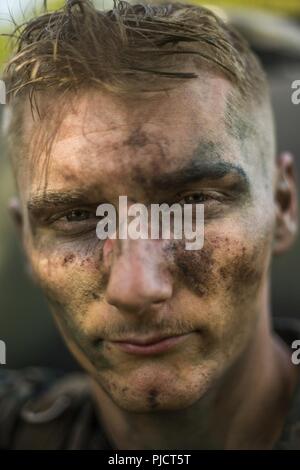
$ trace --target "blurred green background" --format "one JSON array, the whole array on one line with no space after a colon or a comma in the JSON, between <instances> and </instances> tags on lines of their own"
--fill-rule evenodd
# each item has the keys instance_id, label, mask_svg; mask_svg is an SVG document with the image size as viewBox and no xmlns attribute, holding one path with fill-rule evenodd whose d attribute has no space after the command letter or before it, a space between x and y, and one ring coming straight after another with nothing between
<instances>
[{"instance_id":1,"label":"blurred green background","mask_svg":"<svg viewBox=\"0 0 300 470\"><path fill-rule=\"evenodd\" d=\"M55 328L42 295L32 283L26 269L26 265L7 208L7 202L14 193L14 186L8 163L5 158L3 145L0 141L0 338L7 343L7 368L18 368L31 365L48 366L70 369L77 367L61 340ZM277 124L278 151L288 150L294 153L299 175L300 171L299 157L300 153L300 105L292 105L291 96L292 92L291 85L294 80L300 80L300 0L290 1L266 1L261 0L237 1L216 0L203 2L212 6L223 18L232 23L246 36L261 59L268 73L272 94ZM274 316L283 316L300 317L300 244L299 240L294 249L284 257L274 260L272 272L272 300ZM42 2L22 0L1 0L0 13L0 32L8 32L12 26L8 21L9 15L7 6L11 9L17 21L22 21L22 16L31 17L34 5L37 12ZM6 37L0 37L0 58L2 67L7 59L9 52ZM53 8L62 5L63 1L49 1L49 5ZM111 1L95 2L101 6L110 7ZM0 105L0 120L4 107Z\"/></svg>"}]
</instances>

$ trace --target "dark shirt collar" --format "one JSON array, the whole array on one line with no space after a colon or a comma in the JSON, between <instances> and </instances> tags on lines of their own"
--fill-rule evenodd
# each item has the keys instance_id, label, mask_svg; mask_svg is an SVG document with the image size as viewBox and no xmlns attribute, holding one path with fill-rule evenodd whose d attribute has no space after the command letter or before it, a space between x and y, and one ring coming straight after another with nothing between
<instances>
[{"instance_id":1,"label":"dark shirt collar","mask_svg":"<svg viewBox=\"0 0 300 470\"><path fill-rule=\"evenodd\" d=\"M300 450L300 364L299 366L299 380L292 397L290 407L284 423L283 429L281 435L272 450ZM291 346L294 340L300 339L300 320L293 318L274 318L274 327L276 332L284 341L291 350L291 356L293 352Z\"/></svg>"}]
</instances>

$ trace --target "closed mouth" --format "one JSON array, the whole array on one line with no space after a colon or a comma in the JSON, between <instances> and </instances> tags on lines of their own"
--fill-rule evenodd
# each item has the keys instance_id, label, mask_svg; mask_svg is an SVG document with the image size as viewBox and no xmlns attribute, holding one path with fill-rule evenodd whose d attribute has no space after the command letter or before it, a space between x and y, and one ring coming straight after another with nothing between
<instances>
[{"instance_id":1,"label":"closed mouth","mask_svg":"<svg viewBox=\"0 0 300 470\"><path fill-rule=\"evenodd\" d=\"M181 342L188 337L191 333L181 334L173 336L154 336L146 338L126 338L126 340L116 341L110 342L117 346L121 350L128 353L134 354L147 355L156 354L160 353L165 352Z\"/></svg>"}]
</instances>

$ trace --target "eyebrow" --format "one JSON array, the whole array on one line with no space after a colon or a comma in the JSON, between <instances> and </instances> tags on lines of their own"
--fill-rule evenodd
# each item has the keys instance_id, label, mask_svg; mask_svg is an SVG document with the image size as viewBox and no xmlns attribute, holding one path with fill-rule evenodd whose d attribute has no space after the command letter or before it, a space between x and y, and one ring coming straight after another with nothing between
<instances>
[{"instance_id":1,"label":"eyebrow","mask_svg":"<svg viewBox=\"0 0 300 470\"><path fill-rule=\"evenodd\" d=\"M86 193L76 190L71 190L67 191L44 191L40 193L37 193L31 196L28 201L27 204L28 211L32 213L37 213L41 211L48 209L46 208L73 206L80 204L90 204L90 201L88 201Z\"/></svg>"},{"instance_id":2,"label":"eyebrow","mask_svg":"<svg viewBox=\"0 0 300 470\"><path fill-rule=\"evenodd\" d=\"M194 182L200 182L204 180L213 181L220 180L228 176L232 176L232 181L228 183L233 191L244 193L250 192L250 182L244 170L241 166L222 160L222 147L217 143L210 141L200 142L187 164L183 167L174 171L151 178L151 186L158 190L163 190L181 187ZM47 191L39 192L31 196L27 204L28 211L33 214L37 214L51 208L69 207L86 204L92 204L87 195L87 191L81 189L53 191Z\"/></svg>"},{"instance_id":3,"label":"eyebrow","mask_svg":"<svg viewBox=\"0 0 300 470\"><path fill-rule=\"evenodd\" d=\"M165 189L171 187L180 187L196 181L199 182L205 180L219 180L229 176L233 176L232 186L237 190L249 191L250 185L249 180L245 172L241 166L225 161L210 162L206 161L202 161L198 158L194 158L185 166L179 170L155 177L154 182L158 189Z\"/></svg>"}]
</instances>

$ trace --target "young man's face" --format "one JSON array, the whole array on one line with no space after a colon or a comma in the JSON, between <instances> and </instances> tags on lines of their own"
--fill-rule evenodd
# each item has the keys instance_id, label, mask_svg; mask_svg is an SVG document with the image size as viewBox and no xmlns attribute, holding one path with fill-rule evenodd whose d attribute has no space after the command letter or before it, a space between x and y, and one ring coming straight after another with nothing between
<instances>
[{"instance_id":1,"label":"young man's face","mask_svg":"<svg viewBox=\"0 0 300 470\"><path fill-rule=\"evenodd\" d=\"M114 401L122 408L135 411L181 409L195 402L236 363L252 342L262 322L262 312L267 303L267 283L275 218L273 161L264 161L255 139L242 142L235 138L226 121L226 98L231 87L225 79L210 76L202 81L194 81L151 101L123 101L104 93L83 94L64 118L53 144L46 177L44 156L34 159L37 144L28 114L27 130L31 140L31 152L20 174L21 201L24 220L24 244L35 275L48 298L59 328L76 357ZM96 235L96 207L104 202L118 206L119 195L128 196L128 203L141 202L148 206L152 203L200 202L205 204L205 241L202 250L186 251L185 240L99 240ZM159 353L137 354L124 350L114 341L146 339L157 336L186 335L169 349Z\"/></svg>"}]
</instances>

